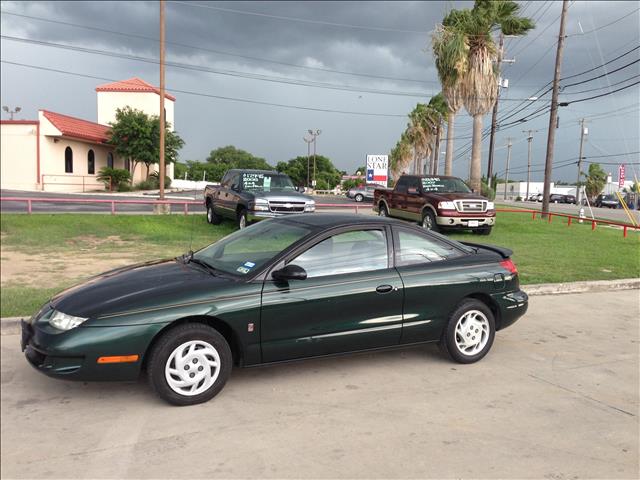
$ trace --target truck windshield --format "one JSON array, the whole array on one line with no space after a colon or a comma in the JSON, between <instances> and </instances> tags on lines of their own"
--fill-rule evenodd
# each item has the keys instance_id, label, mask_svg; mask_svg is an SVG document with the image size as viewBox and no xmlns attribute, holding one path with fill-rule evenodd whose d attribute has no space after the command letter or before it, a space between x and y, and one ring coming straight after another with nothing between
<instances>
[{"instance_id":1,"label":"truck windshield","mask_svg":"<svg viewBox=\"0 0 640 480\"><path fill-rule=\"evenodd\" d=\"M263 191L267 192L272 191L294 191L295 189L289 177L285 175L272 174L266 173L254 173L248 172L241 174L242 188L249 191Z\"/></svg>"},{"instance_id":2,"label":"truck windshield","mask_svg":"<svg viewBox=\"0 0 640 480\"><path fill-rule=\"evenodd\" d=\"M471 191L465 183L460 178L425 177L421 179L423 191L428 192L451 193L470 193Z\"/></svg>"},{"instance_id":3,"label":"truck windshield","mask_svg":"<svg viewBox=\"0 0 640 480\"><path fill-rule=\"evenodd\" d=\"M265 220L255 225L235 232L215 243L197 252L193 256L216 270L235 275L244 276L259 269L273 257L297 241L309 234L311 230L301 225L287 224L270 220Z\"/></svg>"}]
</instances>

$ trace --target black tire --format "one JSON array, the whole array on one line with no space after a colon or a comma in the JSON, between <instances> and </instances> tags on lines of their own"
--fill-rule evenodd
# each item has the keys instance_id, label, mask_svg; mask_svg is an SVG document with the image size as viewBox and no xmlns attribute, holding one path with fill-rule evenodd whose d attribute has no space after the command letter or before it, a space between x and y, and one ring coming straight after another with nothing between
<instances>
[{"instance_id":1,"label":"black tire","mask_svg":"<svg viewBox=\"0 0 640 480\"><path fill-rule=\"evenodd\" d=\"M430 209L426 209L423 213L422 218L420 225L426 230L437 232L440 230L437 224L435 215Z\"/></svg>"},{"instance_id":2,"label":"black tire","mask_svg":"<svg viewBox=\"0 0 640 480\"><path fill-rule=\"evenodd\" d=\"M243 229L249 226L250 223L247 216L247 210L243 208L238 211L237 216L237 225L239 229Z\"/></svg>"},{"instance_id":3,"label":"black tire","mask_svg":"<svg viewBox=\"0 0 640 480\"><path fill-rule=\"evenodd\" d=\"M466 299L451 313L441 338L439 346L446 351L453 360L459 363L467 364L476 362L483 358L490 350L495 337L495 320L493 314L486 304L476 299ZM476 353L470 355L462 352L456 341L456 328L459 320L466 314L472 311L480 312L486 319L488 323L488 329L486 342L482 348ZM476 330L467 334L469 335L481 333Z\"/></svg>"},{"instance_id":4,"label":"black tire","mask_svg":"<svg viewBox=\"0 0 640 480\"><path fill-rule=\"evenodd\" d=\"M492 226L487 226L483 227L472 230L473 233L479 235L490 235L492 230Z\"/></svg>"},{"instance_id":5,"label":"black tire","mask_svg":"<svg viewBox=\"0 0 640 480\"><path fill-rule=\"evenodd\" d=\"M218 331L206 325L195 323L188 323L176 327L165 333L152 348L147 363L147 376L149 383L156 394L165 401L174 405L183 406L192 405L205 402L217 395L223 388L231 373L233 360L232 353L226 340ZM178 393L169 385L165 375L165 367L170 357L175 350L185 343L194 340L206 342L212 346L219 355L220 363L218 375L214 382L208 389L197 395L189 396Z\"/></svg>"},{"instance_id":6,"label":"black tire","mask_svg":"<svg viewBox=\"0 0 640 480\"><path fill-rule=\"evenodd\" d=\"M378 216L384 217L388 217L389 215L386 205L384 203L380 203L379 205L378 212Z\"/></svg>"},{"instance_id":7,"label":"black tire","mask_svg":"<svg viewBox=\"0 0 640 480\"><path fill-rule=\"evenodd\" d=\"M363 195L361 194L357 194L354 198L356 202L362 202L364 199Z\"/></svg>"},{"instance_id":8,"label":"black tire","mask_svg":"<svg viewBox=\"0 0 640 480\"><path fill-rule=\"evenodd\" d=\"M222 217L217 214L214 209L213 205L211 202L207 203L207 219L208 223L215 225L219 225L222 221Z\"/></svg>"}]
</instances>

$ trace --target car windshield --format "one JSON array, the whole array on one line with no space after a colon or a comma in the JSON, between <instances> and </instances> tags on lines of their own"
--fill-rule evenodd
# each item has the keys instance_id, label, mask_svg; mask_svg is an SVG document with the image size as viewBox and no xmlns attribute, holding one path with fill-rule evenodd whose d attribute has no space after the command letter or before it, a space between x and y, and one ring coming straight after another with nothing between
<instances>
[{"instance_id":1,"label":"car windshield","mask_svg":"<svg viewBox=\"0 0 640 480\"><path fill-rule=\"evenodd\" d=\"M262 191L266 192L275 191L294 191L295 188L288 176L279 174L246 172L241 174L242 187L244 190L255 191Z\"/></svg>"},{"instance_id":2,"label":"car windshield","mask_svg":"<svg viewBox=\"0 0 640 480\"><path fill-rule=\"evenodd\" d=\"M428 177L424 177L421 179L423 191L427 192L450 193L470 193L471 191L465 183L460 178L456 178Z\"/></svg>"},{"instance_id":3,"label":"car windshield","mask_svg":"<svg viewBox=\"0 0 640 480\"><path fill-rule=\"evenodd\" d=\"M222 272L240 276L244 276L260 268L279 253L297 241L309 234L311 230L300 225L295 225L269 220L265 220L259 223L231 234L219 241L195 253L194 258Z\"/></svg>"},{"instance_id":4,"label":"car windshield","mask_svg":"<svg viewBox=\"0 0 640 480\"><path fill-rule=\"evenodd\" d=\"M611 194L612 195L607 195L603 198L606 200L616 200L616 196Z\"/></svg>"}]
</instances>

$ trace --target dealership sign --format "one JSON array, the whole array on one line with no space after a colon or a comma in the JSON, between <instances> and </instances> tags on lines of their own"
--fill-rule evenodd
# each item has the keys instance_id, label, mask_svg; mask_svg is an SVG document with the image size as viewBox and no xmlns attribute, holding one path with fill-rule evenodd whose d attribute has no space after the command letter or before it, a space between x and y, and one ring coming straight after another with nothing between
<instances>
[{"instance_id":1,"label":"dealership sign","mask_svg":"<svg viewBox=\"0 0 640 480\"><path fill-rule=\"evenodd\" d=\"M366 166L366 179L367 183L378 184L385 187L387 186L388 178L388 155L367 155Z\"/></svg>"},{"instance_id":2,"label":"dealership sign","mask_svg":"<svg viewBox=\"0 0 640 480\"><path fill-rule=\"evenodd\" d=\"M618 184L619 188L623 188L624 187L625 179L625 166L626 165L623 164L619 165L618 174Z\"/></svg>"}]
</instances>

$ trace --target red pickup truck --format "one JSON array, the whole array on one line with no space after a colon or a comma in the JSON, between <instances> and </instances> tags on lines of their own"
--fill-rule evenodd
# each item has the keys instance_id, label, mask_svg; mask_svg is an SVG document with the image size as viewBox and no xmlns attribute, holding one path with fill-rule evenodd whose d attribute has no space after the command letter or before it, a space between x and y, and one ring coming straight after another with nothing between
<instances>
[{"instance_id":1,"label":"red pickup truck","mask_svg":"<svg viewBox=\"0 0 640 480\"><path fill-rule=\"evenodd\" d=\"M442 230L467 229L479 234L489 235L495 222L495 210L494 203L485 197L473 193L461 179L452 176L416 175L403 175L398 180L393 190L385 188L377 188L374 192L374 200L373 209L381 216L388 216L416 221L426 229L437 231Z\"/></svg>"}]
</instances>

